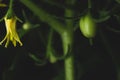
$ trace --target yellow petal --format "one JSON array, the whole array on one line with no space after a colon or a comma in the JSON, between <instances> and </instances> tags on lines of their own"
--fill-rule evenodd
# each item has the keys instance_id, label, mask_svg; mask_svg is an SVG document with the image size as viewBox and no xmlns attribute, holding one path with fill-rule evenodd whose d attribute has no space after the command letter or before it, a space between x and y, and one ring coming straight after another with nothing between
<instances>
[{"instance_id":1,"label":"yellow petal","mask_svg":"<svg viewBox=\"0 0 120 80\"><path fill-rule=\"evenodd\" d=\"M16 30L16 23L17 19L16 16L11 17L13 18L7 19L7 17L4 18L5 22L6 30L7 31L6 35L2 41L0 43L1 44L6 41L5 46L6 47L7 47L10 41L11 41L15 48L17 43L17 41L20 45L21 47L23 45L21 41L20 40L20 39Z\"/></svg>"}]
</instances>

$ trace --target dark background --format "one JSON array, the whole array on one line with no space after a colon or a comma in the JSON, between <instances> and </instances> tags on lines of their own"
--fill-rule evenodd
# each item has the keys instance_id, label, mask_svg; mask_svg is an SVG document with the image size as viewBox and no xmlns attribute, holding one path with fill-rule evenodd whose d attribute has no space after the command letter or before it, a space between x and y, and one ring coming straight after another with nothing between
<instances>
[{"instance_id":1,"label":"dark background","mask_svg":"<svg viewBox=\"0 0 120 80\"><path fill-rule=\"evenodd\" d=\"M114 28L112 29L120 30L120 21L113 15L117 15L120 16L119 11L120 13L119 8L116 8L116 10L112 10L116 4L117 5L119 4L113 0L92 0L92 9L93 17L97 19L99 16L99 11L104 9L107 10L111 11L111 17L107 20L97 24L97 33L94 39L93 38L93 43L92 47L89 43L89 40L83 36L78 27L77 29L74 33L74 44L73 46L75 61L76 80L117 80L117 72L119 68L119 64L120 60L119 56L120 50L119 43L120 45L120 32L115 32L108 28L109 27ZM40 63L36 63L34 60L29 57L29 53L34 53L38 58L43 59L46 54L46 47L44 43L44 40L46 43L48 33L49 33L50 26L38 20L36 16L27 8L21 3L19 1L15 0L14 5L14 10L17 16L23 20L24 23L25 21L22 14L22 10L25 10L27 16L30 22L34 24L40 24L41 26L37 28L33 29L24 35L21 39L22 43L23 41L23 46L21 47L18 46L14 48L11 42L8 48L4 48L4 45L0 46L0 80L52 80L64 80L64 60L61 60L56 63L53 64L46 60L48 62L44 65L40 65ZM65 7L70 8L74 10L76 15L74 19L75 19L75 24L78 24L80 16L82 15L80 15L86 8L87 10L87 1L85 0L79 0L77 1L75 6L67 5L66 5L64 0L51 0L51 2L54 2L60 5L56 6L45 2L48 0L34 0L34 3L39 6L43 8L45 10L52 16L57 17L60 21L64 21L66 19L64 15L64 9ZM54 32L54 38L53 43L55 44L54 46L58 51L58 53L61 52L61 41L60 37L58 33ZM4 25L4 21L0 23L0 40L2 40L5 35L6 31ZM4 8L0 8L1 12L0 16L3 17L7 11L8 7ZM18 29L22 27L22 23L17 22ZM2 2L7 4L10 2L6 0ZM9 70L13 63L13 70ZM62 8L60 7L63 6ZM41 37L42 34L42 39Z\"/></svg>"}]
</instances>

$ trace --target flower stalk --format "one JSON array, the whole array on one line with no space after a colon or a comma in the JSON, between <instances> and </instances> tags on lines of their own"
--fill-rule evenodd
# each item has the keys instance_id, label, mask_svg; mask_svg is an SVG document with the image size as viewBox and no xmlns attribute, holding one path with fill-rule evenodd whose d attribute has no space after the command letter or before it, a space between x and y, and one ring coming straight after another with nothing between
<instances>
[{"instance_id":1,"label":"flower stalk","mask_svg":"<svg viewBox=\"0 0 120 80\"><path fill-rule=\"evenodd\" d=\"M11 8L12 10L13 6L13 0L10 0L9 4L9 8Z\"/></svg>"}]
</instances>

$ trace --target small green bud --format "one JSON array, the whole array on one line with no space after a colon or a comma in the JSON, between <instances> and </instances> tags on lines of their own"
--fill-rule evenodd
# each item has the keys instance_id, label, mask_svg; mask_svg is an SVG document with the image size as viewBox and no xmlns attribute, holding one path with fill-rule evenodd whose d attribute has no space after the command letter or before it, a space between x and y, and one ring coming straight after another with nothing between
<instances>
[{"instance_id":1,"label":"small green bud","mask_svg":"<svg viewBox=\"0 0 120 80\"><path fill-rule=\"evenodd\" d=\"M25 22L22 27L23 27L24 30L28 30L31 29L31 24L29 22Z\"/></svg>"}]
</instances>

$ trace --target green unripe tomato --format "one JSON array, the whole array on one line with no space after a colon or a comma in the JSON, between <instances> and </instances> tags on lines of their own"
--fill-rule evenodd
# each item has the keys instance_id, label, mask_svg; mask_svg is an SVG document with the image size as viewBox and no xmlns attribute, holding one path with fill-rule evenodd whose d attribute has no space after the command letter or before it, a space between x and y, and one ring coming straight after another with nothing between
<instances>
[{"instance_id":1,"label":"green unripe tomato","mask_svg":"<svg viewBox=\"0 0 120 80\"><path fill-rule=\"evenodd\" d=\"M88 38L93 38L96 34L96 24L92 17L90 13L88 11L88 13L80 18L79 26L80 24L79 28L80 26L80 30L85 37Z\"/></svg>"}]
</instances>

